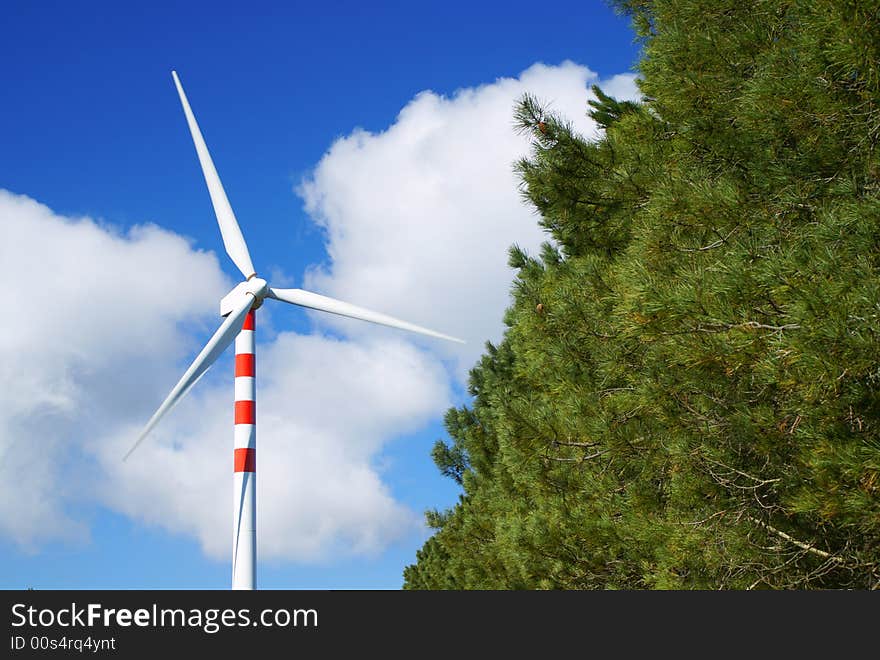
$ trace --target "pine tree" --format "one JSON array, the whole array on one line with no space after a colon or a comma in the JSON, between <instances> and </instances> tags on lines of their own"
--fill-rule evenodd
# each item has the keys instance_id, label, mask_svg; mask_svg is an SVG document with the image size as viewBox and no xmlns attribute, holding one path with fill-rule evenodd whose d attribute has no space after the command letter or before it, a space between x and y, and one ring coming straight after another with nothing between
<instances>
[{"instance_id":1,"label":"pine tree","mask_svg":"<svg viewBox=\"0 0 880 660\"><path fill-rule=\"evenodd\" d=\"M533 139L532 155L517 164L524 198L537 209L549 239L538 259L513 246L509 263L517 270L504 340L471 371L472 405L449 411L445 423L453 444L438 443L433 454L440 470L463 485L462 499L452 510L428 517L437 531L404 574L407 588L873 588L880 585L880 248L880 159L880 3L830 1L632 0L623 3L644 43L640 84L644 103L619 102L595 88L589 113L606 130L599 141L587 142L530 95L518 104L515 120Z\"/></svg>"}]
</instances>

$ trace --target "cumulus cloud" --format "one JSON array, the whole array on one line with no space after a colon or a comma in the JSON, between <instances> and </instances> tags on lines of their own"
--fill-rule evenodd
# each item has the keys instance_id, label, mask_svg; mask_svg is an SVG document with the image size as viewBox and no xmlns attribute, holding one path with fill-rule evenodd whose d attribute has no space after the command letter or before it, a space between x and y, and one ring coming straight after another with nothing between
<instances>
[{"instance_id":1,"label":"cumulus cloud","mask_svg":"<svg viewBox=\"0 0 880 660\"><path fill-rule=\"evenodd\" d=\"M499 341L512 274L507 265L507 249L514 242L534 252L546 238L538 226L535 215L521 200L512 164L528 152L528 139L513 130L512 115L515 102L527 91L545 101L552 110L569 118L577 131L589 138L598 135L598 127L586 114L591 85L597 83L618 98L637 98L634 74L621 74L604 81L585 67L568 61L558 66L535 64L516 78L502 78L480 87L460 89L447 98L427 90L415 96L386 131L374 133L358 129L334 143L312 173L298 188L308 213L325 232L328 262L310 270L305 284L319 292L399 316L468 340L466 347L444 347L459 359L459 376L476 361L487 339ZM350 334L371 332L370 328L327 316L318 322L332 324Z\"/></svg>"},{"instance_id":2,"label":"cumulus cloud","mask_svg":"<svg viewBox=\"0 0 880 660\"><path fill-rule=\"evenodd\" d=\"M223 275L213 254L197 251L183 238L153 226L136 227L125 234L87 218L67 219L29 198L0 191L0 219L7 233L0 247L0 260L15 279L5 299L8 322L0 325L0 364L8 387L0 405L0 478L16 495L0 498L0 534L28 548L44 541L86 537L83 504L97 504L170 531L196 537L208 555L225 559L231 543L232 493L232 395L229 370L206 378L125 464L119 459L217 322L216 300L233 285ZM442 367L426 353L398 339L351 341L283 332L260 348L258 490L259 540L261 557L310 560L338 553L374 553L420 525L419 516L394 500L372 461L388 439L418 429L450 404L447 379Z\"/></svg>"},{"instance_id":3,"label":"cumulus cloud","mask_svg":"<svg viewBox=\"0 0 880 660\"><path fill-rule=\"evenodd\" d=\"M7 385L0 403L0 481L15 489L0 500L0 532L27 546L54 537L82 536L86 529L64 510L72 501L86 496L78 477L83 456L99 439L105 430L148 413L145 394L165 386L173 377L173 365L193 343L180 334L181 324L201 322L226 284L214 256L195 250L182 238L153 226L136 227L125 235L87 218L67 219L29 198L0 190L0 223L4 228L4 239L0 244L0 260L10 281L4 292L5 321L0 326L0 377Z\"/></svg>"},{"instance_id":4,"label":"cumulus cloud","mask_svg":"<svg viewBox=\"0 0 880 660\"><path fill-rule=\"evenodd\" d=\"M393 499L371 461L390 436L415 430L450 403L444 370L423 353L404 342L381 340L358 343L321 337L284 333L258 353L258 461L259 553L264 557L312 560L340 554L373 554L420 524L419 517ZM137 458L119 466L119 456L137 428L124 429L103 446L100 456L106 474L105 495L120 512L175 531L194 533L210 556L228 557L233 496L231 489L231 393L227 380L194 394L177 412L173 423L158 426L155 438L138 450Z\"/></svg>"}]
</instances>

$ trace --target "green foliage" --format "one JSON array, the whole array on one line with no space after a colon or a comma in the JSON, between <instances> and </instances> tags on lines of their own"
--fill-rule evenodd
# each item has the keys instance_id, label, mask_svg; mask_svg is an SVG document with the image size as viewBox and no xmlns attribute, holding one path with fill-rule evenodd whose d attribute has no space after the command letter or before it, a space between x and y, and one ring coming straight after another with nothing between
<instances>
[{"instance_id":1,"label":"green foliage","mask_svg":"<svg viewBox=\"0 0 880 660\"><path fill-rule=\"evenodd\" d=\"M644 103L619 102L597 89L588 113L605 129L601 139L588 143L532 96L524 97L515 112L518 128L533 137L532 154L517 164L524 198L537 209L549 237L538 259L513 246L509 263L517 271L504 341L488 348L469 378L473 403L446 414L450 445L439 441L433 453L437 466L464 488L457 506L427 517L437 531L403 573L407 589L875 588L880 586L880 371L880 3L815 0L630 0L619 4L631 16L645 47L640 67Z\"/></svg>"}]
</instances>

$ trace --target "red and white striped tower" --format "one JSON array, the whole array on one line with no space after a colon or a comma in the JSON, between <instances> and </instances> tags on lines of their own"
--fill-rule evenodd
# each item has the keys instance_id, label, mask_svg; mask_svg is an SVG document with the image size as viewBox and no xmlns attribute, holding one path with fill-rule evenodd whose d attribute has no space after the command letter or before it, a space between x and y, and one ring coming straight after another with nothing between
<instances>
[{"instance_id":1,"label":"red and white striped tower","mask_svg":"<svg viewBox=\"0 0 880 660\"><path fill-rule=\"evenodd\" d=\"M256 430L255 407L256 403L255 378L255 310L247 312L242 330L235 339L234 485L233 568L232 589L251 590L256 587Z\"/></svg>"}]
</instances>

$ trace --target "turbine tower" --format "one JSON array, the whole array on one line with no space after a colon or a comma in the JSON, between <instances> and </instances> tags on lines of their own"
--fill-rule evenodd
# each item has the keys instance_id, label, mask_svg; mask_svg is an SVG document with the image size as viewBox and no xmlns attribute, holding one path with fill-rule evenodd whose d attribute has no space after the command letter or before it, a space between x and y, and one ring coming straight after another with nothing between
<instances>
[{"instance_id":1,"label":"turbine tower","mask_svg":"<svg viewBox=\"0 0 880 660\"><path fill-rule=\"evenodd\" d=\"M247 246L177 74L171 71L206 182L226 251L245 279L220 300L220 315L226 318L146 425L137 440L122 460L126 460L161 419L195 384L231 343L235 340L234 467L234 501L232 567L232 589L254 589L256 585L256 467L255 312L266 299L273 299L307 308L349 317L461 343L459 339L344 302L303 290L273 288L256 274Z\"/></svg>"}]
</instances>

